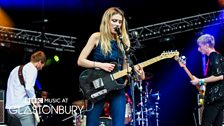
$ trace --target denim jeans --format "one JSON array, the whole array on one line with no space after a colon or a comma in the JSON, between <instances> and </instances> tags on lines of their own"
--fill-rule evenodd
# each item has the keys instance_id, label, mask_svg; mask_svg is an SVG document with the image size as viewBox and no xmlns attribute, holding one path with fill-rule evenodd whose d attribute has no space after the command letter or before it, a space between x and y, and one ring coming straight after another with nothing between
<instances>
[{"instance_id":1,"label":"denim jeans","mask_svg":"<svg viewBox=\"0 0 224 126\"><path fill-rule=\"evenodd\" d=\"M87 113L87 126L99 126L100 123L99 122L101 113L102 113L104 106L104 105L106 101L109 102L110 106L110 110L112 119L112 122L113 126L124 126L125 118L125 112L126 102L125 91L123 88L122 90L118 90L109 92L105 98L105 99L102 100L95 103L88 102L88 109L89 111Z\"/></svg>"},{"instance_id":2,"label":"denim jeans","mask_svg":"<svg viewBox=\"0 0 224 126\"><path fill-rule=\"evenodd\" d=\"M24 106L26 107L22 107L17 109L7 109L8 122L8 126L36 126L34 118L32 111L29 110L33 110L31 108L31 106Z\"/></svg>"}]
</instances>

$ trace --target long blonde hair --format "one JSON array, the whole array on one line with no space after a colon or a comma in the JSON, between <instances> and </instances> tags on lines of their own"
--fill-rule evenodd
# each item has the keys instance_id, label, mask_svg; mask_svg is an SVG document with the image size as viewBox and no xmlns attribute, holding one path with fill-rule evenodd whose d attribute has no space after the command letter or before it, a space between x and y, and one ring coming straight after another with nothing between
<instances>
[{"instance_id":1,"label":"long blonde hair","mask_svg":"<svg viewBox=\"0 0 224 126\"><path fill-rule=\"evenodd\" d=\"M110 27L110 20L112 16L116 14L120 14L122 17L121 33L122 37L122 41L127 45L130 45L128 44L127 43L128 39L127 41L128 35L126 29L126 22L124 14L124 12L120 9L116 7L111 7L105 11L101 21L100 28L100 43L102 48L101 48L104 55L106 55L111 52L111 46L110 42L113 38L113 35L111 34ZM124 51L123 47L122 47L119 39L117 35L117 38L116 38L119 44L118 44L120 48L121 48L123 52Z\"/></svg>"}]
</instances>

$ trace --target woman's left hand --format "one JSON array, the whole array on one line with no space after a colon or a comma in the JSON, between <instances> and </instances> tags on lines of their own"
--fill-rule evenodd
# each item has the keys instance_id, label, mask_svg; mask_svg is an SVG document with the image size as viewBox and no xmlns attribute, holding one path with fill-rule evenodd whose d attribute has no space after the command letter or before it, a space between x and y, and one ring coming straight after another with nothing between
<instances>
[{"instance_id":1,"label":"woman's left hand","mask_svg":"<svg viewBox=\"0 0 224 126\"><path fill-rule=\"evenodd\" d=\"M135 65L135 71L136 71L138 75L140 80L144 80L145 78L145 73L142 66L140 65L142 64L137 64L139 65Z\"/></svg>"}]
</instances>

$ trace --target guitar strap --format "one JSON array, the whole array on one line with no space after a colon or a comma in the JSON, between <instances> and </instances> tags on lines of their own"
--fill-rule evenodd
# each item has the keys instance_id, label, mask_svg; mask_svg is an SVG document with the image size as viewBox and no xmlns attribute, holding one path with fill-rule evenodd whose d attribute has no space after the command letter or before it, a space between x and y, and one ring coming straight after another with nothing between
<instances>
[{"instance_id":1,"label":"guitar strap","mask_svg":"<svg viewBox=\"0 0 224 126\"><path fill-rule=\"evenodd\" d=\"M19 68L18 73L20 82L25 88L25 83L22 71L24 65L20 65Z\"/></svg>"},{"instance_id":2,"label":"guitar strap","mask_svg":"<svg viewBox=\"0 0 224 126\"><path fill-rule=\"evenodd\" d=\"M204 76L207 76L208 69L209 63L210 62L208 58L206 65L206 68L204 72Z\"/></svg>"},{"instance_id":3,"label":"guitar strap","mask_svg":"<svg viewBox=\"0 0 224 126\"><path fill-rule=\"evenodd\" d=\"M22 71L24 65L20 65L19 67L18 74L20 82L24 87L24 88L26 92L26 94L28 97L29 99L29 95L28 95L25 87L25 83ZM35 118L36 122L35 120L36 125L40 122L39 117L36 118L36 115ZM33 106L32 103L31 105ZM39 121L37 121L38 119Z\"/></svg>"},{"instance_id":4,"label":"guitar strap","mask_svg":"<svg viewBox=\"0 0 224 126\"><path fill-rule=\"evenodd\" d=\"M24 65L20 65L18 72L20 82L24 87L24 88L26 92L25 83L25 82L22 71ZM29 97L28 93L27 96Z\"/></svg>"}]
</instances>

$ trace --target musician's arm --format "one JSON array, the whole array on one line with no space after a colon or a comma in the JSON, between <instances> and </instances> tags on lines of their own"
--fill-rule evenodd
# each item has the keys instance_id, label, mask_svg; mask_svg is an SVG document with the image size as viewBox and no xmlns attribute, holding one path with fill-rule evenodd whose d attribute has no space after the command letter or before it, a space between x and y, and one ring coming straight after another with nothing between
<instances>
[{"instance_id":1,"label":"musician's arm","mask_svg":"<svg viewBox=\"0 0 224 126\"><path fill-rule=\"evenodd\" d=\"M25 85L26 92L29 98L36 98L35 90L34 88L36 80L37 74L37 70L30 67L27 67L27 66L23 68L24 78L26 84Z\"/></svg>"},{"instance_id":2,"label":"musician's arm","mask_svg":"<svg viewBox=\"0 0 224 126\"><path fill-rule=\"evenodd\" d=\"M191 81L192 84L195 85L202 83L200 82L208 84L214 82L219 81L224 79L223 75L215 76L214 75L204 78L198 78L194 76L194 80Z\"/></svg>"},{"instance_id":3,"label":"musician's arm","mask_svg":"<svg viewBox=\"0 0 224 126\"><path fill-rule=\"evenodd\" d=\"M211 76L204 78L204 80L201 80L205 82L205 83L209 83L208 84L212 82L216 82L222 80L223 80L223 72L222 68L223 70L222 66L223 68L222 63L223 61L220 59L223 58L219 56L221 55L217 55L211 54L211 56L209 56L210 63L212 64L211 69ZM200 79L199 83L201 81Z\"/></svg>"},{"instance_id":4,"label":"musician's arm","mask_svg":"<svg viewBox=\"0 0 224 126\"><path fill-rule=\"evenodd\" d=\"M100 33L98 32L94 33L90 36L90 37L87 43L81 52L77 61L78 66L81 66L87 68L99 68L104 70L108 72L110 72L114 69L115 65L116 64L109 63L105 63L93 61L87 59L87 58L91 52L94 48L95 47L97 46L100 38Z\"/></svg>"},{"instance_id":5,"label":"musician's arm","mask_svg":"<svg viewBox=\"0 0 224 126\"><path fill-rule=\"evenodd\" d=\"M212 64L211 67L211 76L204 78L205 83L209 83L218 81L223 80L223 70L222 66L223 68L222 64L223 60L220 60L223 58L219 56L221 55L216 55L213 53L209 56L210 64Z\"/></svg>"},{"instance_id":6,"label":"musician's arm","mask_svg":"<svg viewBox=\"0 0 224 126\"><path fill-rule=\"evenodd\" d=\"M224 77L223 76L222 60L219 59L223 57L219 57L219 55L211 54L209 57L210 64L212 64L211 68L210 66L211 71L210 69L211 73L211 76L209 76L205 78L200 78L200 79L194 76L194 80L192 82L194 85L199 84L199 85L203 84L207 83L205 84L209 84L211 83L212 85L212 82L215 82L223 80Z\"/></svg>"},{"instance_id":7,"label":"musician's arm","mask_svg":"<svg viewBox=\"0 0 224 126\"><path fill-rule=\"evenodd\" d=\"M87 59L87 58L97 43L97 40L99 40L99 36L98 34L100 33L93 33L90 37L87 43L81 52L78 58L77 62L78 66L81 66L85 68L91 68L98 67L99 65L99 63L94 63L96 62Z\"/></svg>"},{"instance_id":8,"label":"musician's arm","mask_svg":"<svg viewBox=\"0 0 224 126\"><path fill-rule=\"evenodd\" d=\"M212 75L212 76L205 78L203 79L205 79L205 83L209 83L218 81L223 80L223 75L216 76Z\"/></svg>"}]
</instances>

